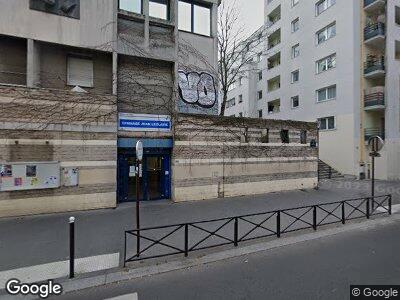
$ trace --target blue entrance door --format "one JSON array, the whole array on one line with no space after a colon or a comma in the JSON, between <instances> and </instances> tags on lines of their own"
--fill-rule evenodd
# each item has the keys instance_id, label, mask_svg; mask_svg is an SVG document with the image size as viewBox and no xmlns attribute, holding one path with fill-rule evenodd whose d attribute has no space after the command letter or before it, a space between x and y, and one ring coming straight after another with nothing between
<instances>
[{"instance_id":1,"label":"blue entrance door","mask_svg":"<svg viewBox=\"0 0 400 300\"><path fill-rule=\"evenodd\" d=\"M146 149L142 163L143 176L139 179L140 183L140 200L152 200L169 199L171 195L170 155L169 153L154 153L159 151L152 152ZM119 154L118 165L118 194L119 202L125 202L136 201L136 176L135 171L136 157L128 153Z\"/></svg>"}]
</instances>

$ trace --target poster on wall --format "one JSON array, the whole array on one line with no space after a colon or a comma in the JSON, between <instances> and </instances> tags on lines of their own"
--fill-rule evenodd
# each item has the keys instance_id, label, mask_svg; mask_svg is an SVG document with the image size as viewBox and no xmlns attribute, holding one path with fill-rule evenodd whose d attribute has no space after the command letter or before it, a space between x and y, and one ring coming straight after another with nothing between
<instances>
[{"instance_id":1,"label":"poster on wall","mask_svg":"<svg viewBox=\"0 0 400 300\"><path fill-rule=\"evenodd\" d=\"M0 172L0 176L3 177L12 177L12 165L1 165Z\"/></svg>"},{"instance_id":2,"label":"poster on wall","mask_svg":"<svg viewBox=\"0 0 400 300\"><path fill-rule=\"evenodd\" d=\"M8 163L0 164L0 191L14 191L23 190L46 189L56 188L60 186L60 166L59 162L30 162L28 163L22 162Z\"/></svg>"},{"instance_id":3,"label":"poster on wall","mask_svg":"<svg viewBox=\"0 0 400 300\"><path fill-rule=\"evenodd\" d=\"M68 168L63 168L62 172L63 176L63 186L70 187L79 185L79 170L78 168L70 167L66 167Z\"/></svg>"},{"instance_id":4,"label":"poster on wall","mask_svg":"<svg viewBox=\"0 0 400 300\"><path fill-rule=\"evenodd\" d=\"M215 77L209 73L205 72L186 71L180 70L178 73L178 87L179 93L178 108L179 112L186 113L218 115L218 96L217 81Z\"/></svg>"}]
</instances>

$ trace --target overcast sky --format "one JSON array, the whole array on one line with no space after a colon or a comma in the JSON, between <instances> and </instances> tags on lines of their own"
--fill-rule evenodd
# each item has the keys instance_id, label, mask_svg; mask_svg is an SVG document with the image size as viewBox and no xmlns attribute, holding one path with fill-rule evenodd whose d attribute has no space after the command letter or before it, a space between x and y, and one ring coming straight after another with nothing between
<instances>
[{"instance_id":1,"label":"overcast sky","mask_svg":"<svg viewBox=\"0 0 400 300\"><path fill-rule=\"evenodd\" d=\"M242 19L242 22L248 32L246 36L252 35L251 34L260 27L261 27L264 21L264 0L222 0L227 2L232 3L236 1L236 4L240 12L240 15Z\"/></svg>"}]
</instances>

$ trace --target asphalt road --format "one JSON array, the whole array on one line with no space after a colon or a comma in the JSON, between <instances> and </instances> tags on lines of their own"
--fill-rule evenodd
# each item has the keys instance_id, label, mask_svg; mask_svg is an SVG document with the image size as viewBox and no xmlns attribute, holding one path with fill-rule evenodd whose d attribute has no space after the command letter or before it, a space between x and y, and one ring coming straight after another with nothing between
<instances>
[{"instance_id":1,"label":"asphalt road","mask_svg":"<svg viewBox=\"0 0 400 300\"><path fill-rule=\"evenodd\" d=\"M139 300L156 299L219 299L275 299L325 299L350 299L350 284L366 284L387 285L400 283L400 238L400 222L388 225L380 225L368 230L357 230L315 240L296 244L241 257L188 269L91 289L64 295L56 299L64 300L81 299L104 299L137 292Z\"/></svg>"},{"instance_id":2,"label":"asphalt road","mask_svg":"<svg viewBox=\"0 0 400 300\"><path fill-rule=\"evenodd\" d=\"M76 254L78 258L118 252L122 253L124 246L124 231L135 228L135 206L131 204L123 204L114 209L56 214L16 218L0 219L0 271L64 260L68 259L69 251L68 236L68 218L72 215L76 217ZM319 190L294 191L247 197L240 197L192 202L182 203L173 203L169 201L142 203L141 214L142 227L156 226L226 217L287 208L337 201L352 198L369 196L369 181L359 181L339 180L324 182ZM400 182L377 182L377 195L393 193L393 203L400 203Z\"/></svg>"}]
</instances>

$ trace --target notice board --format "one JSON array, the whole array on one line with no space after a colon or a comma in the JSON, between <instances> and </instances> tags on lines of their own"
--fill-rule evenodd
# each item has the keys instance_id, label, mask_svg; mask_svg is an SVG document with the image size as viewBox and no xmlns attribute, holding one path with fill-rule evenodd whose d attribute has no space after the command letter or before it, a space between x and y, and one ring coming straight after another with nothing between
<instances>
[{"instance_id":1,"label":"notice board","mask_svg":"<svg viewBox=\"0 0 400 300\"><path fill-rule=\"evenodd\" d=\"M8 162L6 163L0 163L0 191L13 191L24 190L47 189L57 188L60 187L60 162L18 162L16 163Z\"/></svg>"}]
</instances>

